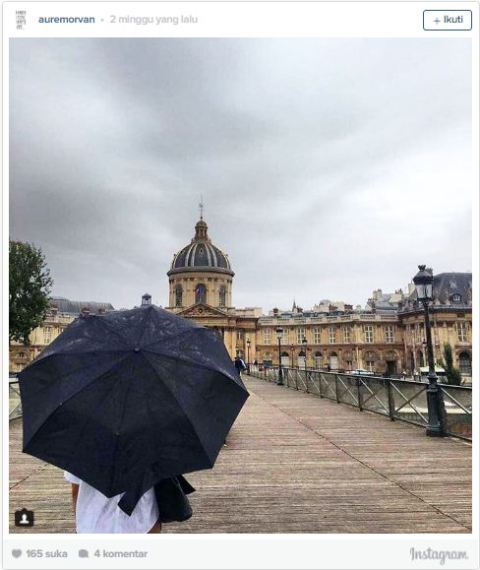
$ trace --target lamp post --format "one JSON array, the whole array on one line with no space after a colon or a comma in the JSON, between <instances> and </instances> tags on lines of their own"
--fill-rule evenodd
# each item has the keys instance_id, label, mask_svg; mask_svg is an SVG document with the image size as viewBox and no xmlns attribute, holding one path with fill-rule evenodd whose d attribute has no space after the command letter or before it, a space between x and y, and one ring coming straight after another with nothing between
<instances>
[{"instance_id":1,"label":"lamp post","mask_svg":"<svg viewBox=\"0 0 480 570\"><path fill-rule=\"evenodd\" d=\"M416 287L417 299L423 304L424 312L428 365L429 369L428 378L429 385L427 389L428 421L426 432L428 436L444 436L444 405L442 392L438 385L434 359L429 310L429 303L433 298L433 275L431 270L426 270L426 265L418 265L419 272L414 276L413 281Z\"/></svg>"},{"instance_id":2,"label":"lamp post","mask_svg":"<svg viewBox=\"0 0 480 570\"><path fill-rule=\"evenodd\" d=\"M251 342L249 338L248 337L246 341L247 347L247 373L250 373L250 348Z\"/></svg>"},{"instance_id":3,"label":"lamp post","mask_svg":"<svg viewBox=\"0 0 480 570\"><path fill-rule=\"evenodd\" d=\"M277 384L279 385L283 385L283 375L281 359L281 341L283 334L283 329L281 328L277 328L276 331L278 342L278 360L279 364L278 373L278 379Z\"/></svg>"},{"instance_id":4,"label":"lamp post","mask_svg":"<svg viewBox=\"0 0 480 570\"><path fill-rule=\"evenodd\" d=\"M291 368L294 368L294 346L293 343L291 346L290 344L291 361L291 365L290 363Z\"/></svg>"},{"instance_id":5,"label":"lamp post","mask_svg":"<svg viewBox=\"0 0 480 570\"><path fill-rule=\"evenodd\" d=\"M305 336L304 336L302 340L302 344L304 355L304 360L305 378L305 383L308 393L307 374L307 340Z\"/></svg>"}]
</instances>

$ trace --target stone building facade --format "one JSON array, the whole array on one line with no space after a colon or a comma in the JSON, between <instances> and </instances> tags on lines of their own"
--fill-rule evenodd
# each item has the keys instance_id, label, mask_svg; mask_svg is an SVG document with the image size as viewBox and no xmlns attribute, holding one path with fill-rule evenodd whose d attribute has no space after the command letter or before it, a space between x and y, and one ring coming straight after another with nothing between
<instances>
[{"instance_id":1,"label":"stone building facade","mask_svg":"<svg viewBox=\"0 0 480 570\"><path fill-rule=\"evenodd\" d=\"M434 356L436 361L443 360L443 347L447 342L452 347L454 364L465 377L471 376L472 364L472 273L443 273L434 276L433 287L433 300L430 310L430 316ZM427 365L427 358L423 309L418 303L413 290L398 312L401 323L403 334L406 365L409 370L414 370Z\"/></svg>"},{"instance_id":2,"label":"stone building facade","mask_svg":"<svg viewBox=\"0 0 480 570\"><path fill-rule=\"evenodd\" d=\"M250 362L267 365L278 365L279 357L284 366L304 366L334 370L351 370L361 368L380 374L414 374L425 361L423 313L415 303L415 294L412 288L405 296L401 288L391 294L385 294L380 290L375 290L363 309L344 303L323 301L311 310L299 309L294 302L291 312L275 309L265 316L259 308L238 309L232 306L232 293L234 273L227 255L213 244L208 235L207 225L201 216L195 227L195 237L174 256L169 273L169 310L219 331L232 358L238 354ZM449 273L435 276L433 311L433 332L437 359L441 359L444 342L450 342L454 352L454 363L467 378L471 373L471 274ZM277 330L282 329L279 349Z\"/></svg>"},{"instance_id":3,"label":"stone building facade","mask_svg":"<svg viewBox=\"0 0 480 570\"><path fill-rule=\"evenodd\" d=\"M202 325L214 328L221 335L232 359L237 353L247 358L247 352L255 355L255 343L257 324L262 311L258 308L235 309L232 305L232 287L234 274L227 254L214 245L208 235L208 227L202 216L195 226L195 234L190 243L174 255L171 267L167 274L169 281L169 303L167 309L181 316L193 319ZM249 346L246 339L250 340Z\"/></svg>"},{"instance_id":4,"label":"stone building facade","mask_svg":"<svg viewBox=\"0 0 480 570\"><path fill-rule=\"evenodd\" d=\"M423 312L417 303L413 286L404 295L401 289L390 295L376 289L363 309L341 302L323 301L310 310L300 309L295 303L290 311L272 310L267 316L257 307L239 309L232 306L234 274L228 255L211 242L206 222L202 218L197 222L193 239L175 254L168 273L169 291L168 310L216 330L222 337L232 359L238 354L251 363L277 366L280 358L283 365L338 370L366 369L379 374L413 374L426 364L426 353ZM459 368L465 378L471 377L472 345L472 273L442 273L434 277L434 300L432 304L431 319L435 355L437 362L442 358L443 346L447 342L452 346L455 366ZM30 348L15 344L11 346L10 371L19 371L60 333L65 327L83 312L101 313L115 309L110 304L73 302L66 299L53 298L51 308L43 325L32 332ZM277 329L282 329L279 349Z\"/></svg>"},{"instance_id":5,"label":"stone building facade","mask_svg":"<svg viewBox=\"0 0 480 570\"><path fill-rule=\"evenodd\" d=\"M61 297L53 297L50 301L50 306L45 319L41 326L34 329L30 335L28 347L21 343L15 342L11 343L9 353L9 368L10 372L19 372L31 361L42 352L44 348L50 344L63 330L81 314L102 314L114 310L114 307L109 303L88 302L74 301Z\"/></svg>"}]
</instances>

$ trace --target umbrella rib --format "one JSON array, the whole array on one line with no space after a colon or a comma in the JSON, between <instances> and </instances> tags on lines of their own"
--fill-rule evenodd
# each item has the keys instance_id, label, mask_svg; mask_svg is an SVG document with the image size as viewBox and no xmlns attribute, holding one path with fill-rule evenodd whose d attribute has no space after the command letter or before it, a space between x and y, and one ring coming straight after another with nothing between
<instances>
[{"instance_id":1,"label":"umbrella rib","mask_svg":"<svg viewBox=\"0 0 480 570\"><path fill-rule=\"evenodd\" d=\"M116 460L119 442L118 444L118 435L116 434L115 446L113 458L113 465L111 481L111 488L115 488L113 483L116 483ZM121 428L121 424L122 425L125 414L126 405L129 393L130 393L133 382L130 381L125 391L120 421L119 424Z\"/></svg>"},{"instance_id":2,"label":"umbrella rib","mask_svg":"<svg viewBox=\"0 0 480 570\"><path fill-rule=\"evenodd\" d=\"M145 333L145 326L144 326L148 317L150 313L151 312L147 309L144 314L143 317L141 325L139 338L137 340L136 345L139 346L143 337Z\"/></svg>"},{"instance_id":3,"label":"umbrella rib","mask_svg":"<svg viewBox=\"0 0 480 570\"><path fill-rule=\"evenodd\" d=\"M104 319L104 317L100 317L98 321L101 325L103 325L105 329L106 329L113 334L118 337L127 348L130 348L130 345L127 339L116 330L108 325L108 324Z\"/></svg>"},{"instance_id":4,"label":"umbrella rib","mask_svg":"<svg viewBox=\"0 0 480 570\"><path fill-rule=\"evenodd\" d=\"M176 396L169 387L165 381L163 384L172 396L174 400L182 411L185 413L185 416L190 424L195 435L201 446L202 451L206 456L209 462L211 462L213 467L213 462L209 455L206 451L202 440L188 414L181 405ZM155 374L157 376L159 376L158 372L152 364L147 358L143 358L148 364Z\"/></svg>"}]
</instances>

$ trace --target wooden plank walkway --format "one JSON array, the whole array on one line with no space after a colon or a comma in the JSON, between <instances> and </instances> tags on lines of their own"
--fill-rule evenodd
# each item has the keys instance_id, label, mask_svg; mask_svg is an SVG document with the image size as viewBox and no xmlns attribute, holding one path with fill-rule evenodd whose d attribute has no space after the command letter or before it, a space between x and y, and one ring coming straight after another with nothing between
<instances>
[{"instance_id":1,"label":"wooden plank walkway","mask_svg":"<svg viewBox=\"0 0 480 570\"><path fill-rule=\"evenodd\" d=\"M312 395L298 392L253 378L247 378L246 383L251 395L230 434L213 470L191 474L187 477L198 490L191 497L194 515L190 521L165 525L165 532L184 533L471 533L471 444L449 438L428 438L421 428L365 412ZM10 532L74 532L74 523L70 503L70 488L64 481L60 470L21 453L21 422L17 420L10 423ZM19 529L13 525L13 512L23 507L35 510L35 528Z\"/></svg>"}]
</instances>

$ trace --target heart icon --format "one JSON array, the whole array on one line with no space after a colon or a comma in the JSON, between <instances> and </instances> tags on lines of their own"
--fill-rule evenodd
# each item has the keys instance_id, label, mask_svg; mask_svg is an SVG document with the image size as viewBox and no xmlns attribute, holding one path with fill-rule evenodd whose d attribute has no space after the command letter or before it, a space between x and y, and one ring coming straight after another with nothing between
<instances>
[{"instance_id":1,"label":"heart icon","mask_svg":"<svg viewBox=\"0 0 480 570\"><path fill-rule=\"evenodd\" d=\"M13 557L18 558L22 555L22 550L20 549L13 549L12 552Z\"/></svg>"}]
</instances>

